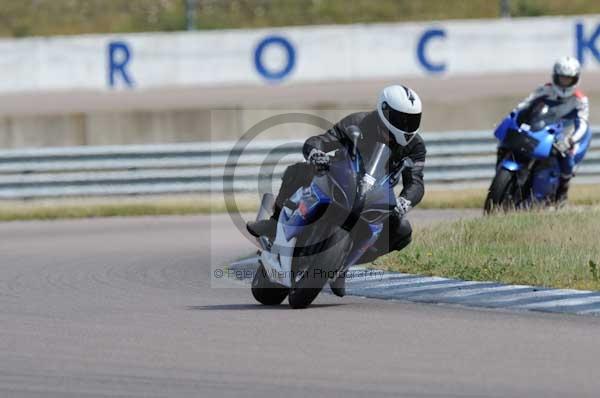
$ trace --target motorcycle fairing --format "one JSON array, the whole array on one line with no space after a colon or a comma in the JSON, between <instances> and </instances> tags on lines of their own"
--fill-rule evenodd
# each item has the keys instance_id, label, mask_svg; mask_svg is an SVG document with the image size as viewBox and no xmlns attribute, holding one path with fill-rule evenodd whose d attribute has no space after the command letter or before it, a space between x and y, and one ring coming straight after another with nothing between
<instances>
[{"instance_id":1,"label":"motorcycle fairing","mask_svg":"<svg viewBox=\"0 0 600 398\"><path fill-rule=\"evenodd\" d=\"M289 200L295 205L295 209L291 209L286 207L290 213L289 218L286 214L280 216L279 224L283 224L283 231L286 241L298 236L306 225L314 221L321 207L330 204L331 200L314 182L308 187L303 187L298 189Z\"/></svg>"},{"instance_id":2,"label":"motorcycle fairing","mask_svg":"<svg viewBox=\"0 0 600 398\"><path fill-rule=\"evenodd\" d=\"M554 196L558 187L560 171L556 159L552 159L554 165L552 166L542 168L534 173L532 177L532 190L535 200L542 201L547 198Z\"/></svg>"},{"instance_id":3,"label":"motorcycle fairing","mask_svg":"<svg viewBox=\"0 0 600 398\"><path fill-rule=\"evenodd\" d=\"M383 222L378 224L368 224L369 230L371 235L358 244L355 244L353 249L347 258L345 266L345 269L347 269L356 263L363 255L378 239L383 229Z\"/></svg>"},{"instance_id":4,"label":"motorcycle fairing","mask_svg":"<svg viewBox=\"0 0 600 398\"><path fill-rule=\"evenodd\" d=\"M261 261L269 278L272 282L277 283L289 288L291 287L292 267L292 263L294 251L296 244L297 238L286 239L284 229L285 222L291 217L292 211L288 208L284 207L281 212L277 226L277 230L275 240L272 245L270 250L262 250L261 255Z\"/></svg>"},{"instance_id":5,"label":"motorcycle fairing","mask_svg":"<svg viewBox=\"0 0 600 398\"><path fill-rule=\"evenodd\" d=\"M502 160L501 163L501 167L510 171L518 171L522 169L522 165L511 159L505 158L507 159Z\"/></svg>"}]
</instances>

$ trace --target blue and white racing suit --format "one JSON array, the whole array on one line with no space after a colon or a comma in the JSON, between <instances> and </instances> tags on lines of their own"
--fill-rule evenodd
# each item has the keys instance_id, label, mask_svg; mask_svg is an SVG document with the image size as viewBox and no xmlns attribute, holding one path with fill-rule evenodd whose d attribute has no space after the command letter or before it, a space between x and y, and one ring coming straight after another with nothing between
<instances>
[{"instance_id":1,"label":"blue and white racing suit","mask_svg":"<svg viewBox=\"0 0 600 398\"><path fill-rule=\"evenodd\" d=\"M537 99L544 98L546 103L558 118L571 119L575 121L575 130L570 138L571 148L563 157L559 158L559 162L561 171L561 179L566 180L570 179L573 175L574 169L577 164L581 162L589 146L590 139L589 124L589 102L587 97L581 90L576 90L572 96L568 97L559 97L553 89L552 84L548 83L538 88L527 97L517 106L516 110L521 110L528 107Z\"/></svg>"}]
</instances>

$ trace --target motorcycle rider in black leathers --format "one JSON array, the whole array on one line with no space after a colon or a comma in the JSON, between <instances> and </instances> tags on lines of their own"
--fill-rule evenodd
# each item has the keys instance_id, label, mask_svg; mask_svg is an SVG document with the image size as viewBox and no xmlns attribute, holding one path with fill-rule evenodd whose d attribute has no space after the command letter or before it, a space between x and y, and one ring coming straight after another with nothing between
<instances>
[{"instance_id":1,"label":"motorcycle rider in black leathers","mask_svg":"<svg viewBox=\"0 0 600 398\"><path fill-rule=\"evenodd\" d=\"M397 200L395 215L388 219L379 238L373 247L360 259L359 263L369 262L382 255L394 250L401 250L411 242L412 230L410 223L405 217L409 210L420 202L424 194L423 170L425 163L426 149L423 139L417 132L420 125L422 106L419 96L412 89L399 85L395 85L384 88L379 96L376 111L354 113L345 117L323 134L308 138L303 147L303 154L307 161L289 166L284 173L280 190L275 202L274 214L270 219L247 223L247 229L254 236L266 235L274 237L280 212L285 201L302 186L307 186L313 178L314 170L327 170L329 163L329 157L327 153L340 147L341 140L350 138L350 130L354 127L358 127L363 137L358 141L358 149L363 156L368 155L378 142L386 144L392 153L388 167L390 172L398 171L404 165L401 173L403 188ZM337 296L345 295L345 278L341 275L331 285L332 290Z\"/></svg>"}]
</instances>

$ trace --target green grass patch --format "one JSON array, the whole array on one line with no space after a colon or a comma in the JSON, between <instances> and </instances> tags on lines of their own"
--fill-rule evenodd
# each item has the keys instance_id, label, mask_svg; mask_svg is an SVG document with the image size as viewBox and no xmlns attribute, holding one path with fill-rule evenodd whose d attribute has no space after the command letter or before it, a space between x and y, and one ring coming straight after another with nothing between
<instances>
[{"instance_id":1,"label":"green grass patch","mask_svg":"<svg viewBox=\"0 0 600 398\"><path fill-rule=\"evenodd\" d=\"M98 198L62 199L22 201L0 201L0 221L31 220L49 220L53 219L134 216L181 215L219 213L227 213L227 207L223 197L198 194L196 195L183 195L147 197ZM418 205L418 209L446 209L475 208L482 209L486 191L485 189L472 189L468 190L428 190L422 202ZM575 185L570 192L571 204L589 206L600 205L600 187L592 185ZM260 204L257 195L240 194L235 196L237 206L240 212L255 212Z\"/></svg>"},{"instance_id":2,"label":"green grass patch","mask_svg":"<svg viewBox=\"0 0 600 398\"><path fill-rule=\"evenodd\" d=\"M500 16L500 0L376 0L269 0L229 0L207 1L196 1L197 29L250 28L299 25L364 23L480 18L493 18ZM0 3L0 36L24 37L29 36L95 33L119 33L149 31L170 31L185 30L186 24L185 0L5 0ZM570 15L600 12L600 3L596 0L510 0L511 14L515 16Z\"/></svg>"},{"instance_id":3,"label":"green grass patch","mask_svg":"<svg viewBox=\"0 0 600 398\"><path fill-rule=\"evenodd\" d=\"M487 192L487 188L481 188L477 189L453 190L427 190L424 198L418 207L424 209L463 208L479 208L483 209L483 205ZM600 205L600 185L585 184L585 185L580 184L571 186L569 197L569 204L577 206L589 206Z\"/></svg>"},{"instance_id":4,"label":"green grass patch","mask_svg":"<svg viewBox=\"0 0 600 398\"><path fill-rule=\"evenodd\" d=\"M413 242L404 251L392 253L377 260L375 266L394 271L481 281L497 281L506 283L565 288L600 290L600 207L586 209L503 214L483 218L446 223L415 231Z\"/></svg>"}]
</instances>

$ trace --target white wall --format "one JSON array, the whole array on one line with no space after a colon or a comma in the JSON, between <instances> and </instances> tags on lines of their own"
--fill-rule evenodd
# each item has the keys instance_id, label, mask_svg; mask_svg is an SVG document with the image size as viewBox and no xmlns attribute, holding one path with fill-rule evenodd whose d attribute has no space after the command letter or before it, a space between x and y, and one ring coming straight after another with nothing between
<instances>
[{"instance_id":1,"label":"white wall","mask_svg":"<svg viewBox=\"0 0 600 398\"><path fill-rule=\"evenodd\" d=\"M31 91L44 92L59 90L106 90L115 89L134 90L182 85L192 85L208 87L289 84L307 82L382 79L393 77L448 77L462 75L546 71L557 57L566 54L580 57L586 69L600 70L600 15L595 16L480 20L431 23L353 25L224 31L111 35L0 40L0 94ZM254 59L257 45L264 39L274 35L284 38L293 47L295 58L292 70L280 79L266 79L256 69ZM111 42L122 42L132 55L124 69L134 83L129 87L118 69L114 74L114 88L109 83L109 46ZM273 44L265 49L262 60L267 69L273 71L281 70L289 60L281 45ZM423 44L423 56L420 61L418 47L425 34L434 30L442 31ZM118 64L123 54L122 49L117 49L113 57ZM435 65L443 64L442 70L436 71L426 66L428 62ZM578 39L577 28L579 23L583 32Z\"/></svg>"}]
</instances>

